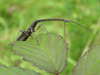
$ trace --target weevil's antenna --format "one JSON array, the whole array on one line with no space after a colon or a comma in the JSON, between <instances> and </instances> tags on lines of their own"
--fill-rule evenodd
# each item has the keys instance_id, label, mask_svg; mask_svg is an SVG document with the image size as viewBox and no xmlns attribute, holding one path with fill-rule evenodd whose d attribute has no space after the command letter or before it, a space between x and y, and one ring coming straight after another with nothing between
<instances>
[{"instance_id":1,"label":"weevil's antenna","mask_svg":"<svg viewBox=\"0 0 100 75\"><path fill-rule=\"evenodd\" d=\"M69 20L69 21L78 25L84 28L85 28L90 31L93 36L94 36L91 30L84 26L71 20Z\"/></svg>"}]
</instances>

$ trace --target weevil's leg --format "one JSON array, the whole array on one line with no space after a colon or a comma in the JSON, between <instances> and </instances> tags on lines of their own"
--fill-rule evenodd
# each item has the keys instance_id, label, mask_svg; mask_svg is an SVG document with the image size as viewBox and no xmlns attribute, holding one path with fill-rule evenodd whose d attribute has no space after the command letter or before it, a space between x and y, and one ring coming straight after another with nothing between
<instances>
[{"instance_id":1,"label":"weevil's leg","mask_svg":"<svg viewBox=\"0 0 100 75\"><path fill-rule=\"evenodd\" d=\"M66 20L64 20L64 35L66 41L66 25L65 27Z\"/></svg>"},{"instance_id":2,"label":"weevil's leg","mask_svg":"<svg viewBox=\"0 0 100 75\"><path fill-rule=\"evenodd\" d=\"M33 36L31 34L31 38L33 41Z\"/></svg>"},{"instance_id":3,"label":"weevil's leg","mask_svg":"<svg viewBox=\"0 0 100 75\"><path fill-rule=\"evenodd\" d=\"M26 33L22 30L19 30L17 36L17 40L20 32L24 33L28 36L30 35Z\"/></svg>"},{"instance_id":4,"label":"weevil's leg","mask_svg":"<svg viewBox=\"0 0 100 75\"><path fill-rule=\"evenodd\" d=\"M45 27L41 22L38 27L35 31L37 31L40 27L42 25L46 31L48 33L47 29Z\"/></svg>"},{"instance_id":5,"label":"weevil's leg","mask_svg":"<svg viewBox=\"0 0 100 75\"><path fill-rule=\"evenodd\" d=\"M32 30L34 29L30 28L32 33L34 34L35 38L37 41L37 42L39 46L39 42L34 32L35 32L39 29L41 25L43 26L47 33L48 33L47 29L45 27L42 23L40 23L37 29L34 31Z\"/></svg>"},{"instance_id":6,"label":"weevil's leg","mask_svg":"<svg viewBox=\"0 0 100 75\"><path fill-rule=\"evenodd\" d=\"M31 36L33 33L38 44L39 46L39 42L34 32L36 32L31 28L30 28L32 33Z\"/></svg>"},{"instance_id":7,"label":"weevil's leg","mask_svg":"<svg viewBox=\"0 0 100 75\"><path fill-rule=\"evenodd\" d=\"M39 42L34 32L33 33L38 44L39 46Z\"/></svg>"}]
</instances>

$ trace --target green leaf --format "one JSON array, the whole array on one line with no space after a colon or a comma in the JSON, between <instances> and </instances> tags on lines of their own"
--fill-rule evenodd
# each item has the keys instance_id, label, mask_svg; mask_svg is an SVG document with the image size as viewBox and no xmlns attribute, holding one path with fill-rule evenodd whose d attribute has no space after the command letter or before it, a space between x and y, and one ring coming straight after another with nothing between
<instances>
[{"instance_id":1,"label":"green leaf","mask_svg":"<svg viewBox=\"0 0 100 75\"><path fill-rule=\"evenodd\" d=\"M74 67L74 71L73 75L100 75L100 45L96 45L92 48L81 57L78 62L75 68Z\"/></svg>"},{"instance_id":2,"label":"green leaf","mask_svg":"<svg viewBox=\"0 0 100 75\"><path fill-rule=\"evenodd\" d=\"M40 34L37 38L39 42L39 45L37 44L36 39L34 39L31 41L17 41L12 44L12 49L14 52L15 53L19 55L23 56L24 60L26 60L32 63L36 66L43 70L47 70L45 71L56 74L61 73L64 69L66 65L67 59L67 49L68 45L64 39L63 40L61 36L53 35L50 33L48 34Z\"/></svg>"},{"instance_id":3,"label":"green leaf","mask_svg":"<svg viewBox=\"0 0 100 75\"><path fill-rule=\"evenodd\" d=\"M34 71L26 69L23 69L19 67L12 67L14 66L10 67L7 67L2 65L1 67L0 65L0 75L40 75L40 74Z\"/></svg>"}]
</instances>

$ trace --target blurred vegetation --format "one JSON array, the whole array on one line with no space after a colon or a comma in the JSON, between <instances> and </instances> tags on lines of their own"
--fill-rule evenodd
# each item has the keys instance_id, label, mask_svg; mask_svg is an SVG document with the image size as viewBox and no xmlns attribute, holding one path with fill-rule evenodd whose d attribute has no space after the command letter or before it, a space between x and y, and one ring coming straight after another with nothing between
<instances>
[{"instance_id":1,"label":"blurred vegetation","mask_svg":"<svg viewBox=\"0 0 100 75\"><path fill-rule=\"evenodd\" d=\"M48 73L47 73L44 71L39 70L37 67L32 66L32 64L25 61L23 61L21 56L15 55L10 51L10 47L8 47L8 44L14 41L17 37L18 31L21 30L25 30L30 26L33 21L40 19L56 18L65 19L69 19L79 23L85 26L91 30L93 32L94 36L86 29L75 24L70 22L68 23L66 23L66 32L67 38L66 38L68 45L69 43L68 60L67 65L65 69L60 75L72 75L73 73L73 69L76 64L76 63L82 54L84 52L88 50L92 45L96 37L96 40L99 40L100 33L99 35L100 23L100 0L58 0L35 0L0 0L0 64L8 66L14 65L12 66L20 66L24 68L29 68L41 73L44 75L53 75ZM45 26L48 31L55 34L62 35L64 38L64 24L63 22L53 21L51 22L42 22ZM41 33L46 33L46 32L42 26L36 33L36 35L40 34Z\"/></svg>"}]
</instances>

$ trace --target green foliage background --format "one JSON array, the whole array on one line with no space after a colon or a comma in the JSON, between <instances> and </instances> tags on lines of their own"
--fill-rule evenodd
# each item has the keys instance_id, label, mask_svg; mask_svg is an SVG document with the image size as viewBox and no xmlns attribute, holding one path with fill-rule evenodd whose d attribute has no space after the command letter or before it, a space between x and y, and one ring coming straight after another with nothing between
<instances>
[{"instance_id":1,"label":"green foliage background","mask_svg":"<svg viewBox=\"0 0 100 75\"><path fill-rule=\"evenodd\" d=\"M0 64L8 66L14 65L12 66L20 66L24 68L29 68L36 71L41 73L44 75L51 75L53 74L49 74L44 71L39 70L37 67L32 66L32 64L24 61L22 61L22 57L17 55L14 55L13 52L10 51L10 47L8 47L8 44L14 41L16 38L19 30L25 30L31 25L33 21L40 19L56 18L65 19L70 19L83 25L87 27L94 33L94 38L92 35L89 31L75 24L70 22L68 23L66 23L66 32L67 38L66 38L68 45L69 43L68 60L67 65L65 69L60 75L72 75L73 71L73 69L75 65L82 53L89 49L89 47L91 47L95 39L98 35L98 34L100 27L100 1L98 0L58 0L18 0L0 0ZM62 35L64 38L64 33L63 22L54 21L51 22L42 22L45 26L48 31L55 34ZM40 34L41 33L46 33L42 26L36 33L36 35Z\"/></svg>"}]
</instances>

